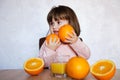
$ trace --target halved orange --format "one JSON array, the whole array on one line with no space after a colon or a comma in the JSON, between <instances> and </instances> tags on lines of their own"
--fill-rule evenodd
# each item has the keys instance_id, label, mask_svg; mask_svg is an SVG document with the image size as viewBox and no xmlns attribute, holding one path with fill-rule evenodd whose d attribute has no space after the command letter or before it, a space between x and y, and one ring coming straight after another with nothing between
<instances>
[{"instance_id":1,"label":"halved orange","mask_svg":"<svg viewBox=\"0 0 120 80\"><path fill-rule=\"evenodd\" d=\"M44 67L44 63L43 59L39 58L31 58L27 60L24 64L24 69L28 74L33 75L37 75L43 71Z\"/></svg>"},{"instance_id":2,"label":"halved orange","mask_svg":"<svg viewBox=\"0 0 120 80\"><path fill-rule=\"evenodd\" d=\"M98 79L99 80L110 80L114 75L116 71L116 67L114 62L111 60L105 59L103 60L99 60L91 66L90 71L94 77Z\"/></svg>"}]
</instances>

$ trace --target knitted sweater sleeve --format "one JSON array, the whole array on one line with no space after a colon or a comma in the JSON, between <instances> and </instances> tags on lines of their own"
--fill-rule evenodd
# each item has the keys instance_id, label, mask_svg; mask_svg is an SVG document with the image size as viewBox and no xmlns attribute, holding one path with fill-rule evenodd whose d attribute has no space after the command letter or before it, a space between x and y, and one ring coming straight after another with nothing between
<instances>
[{"instance_id":1,"label":"knitted sweater sleeve","mask_svg":"<svg viewBox=\"0 0 120 80\"><path fill-rule=\"evenodd\" d=\"M70 47L75 51L77 55L83 57L83 58L88 59L90 56L90 50L86 44L82 41L79 39L75 42L76 43L70 44Z\"/></svg>"}]
</instances>

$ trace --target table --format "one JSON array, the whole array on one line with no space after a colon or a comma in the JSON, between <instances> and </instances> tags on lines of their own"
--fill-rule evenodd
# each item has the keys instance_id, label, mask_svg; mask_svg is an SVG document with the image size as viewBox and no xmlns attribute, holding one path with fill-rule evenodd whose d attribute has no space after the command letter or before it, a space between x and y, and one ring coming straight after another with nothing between
<instances>
[{"instance_id":1,"label":"table","mask_svg":"<svg viewBox=\"0 0 120 80\"><path fill-rule=\"evenodd\" d=\"M74 80L68 77L64 78L58 78L54 77L51 75L51 71L48 69L43 69L45 70L41 72L43 73L41 73L37 76L31 76L26 73L23 69L9 69L5 70L0 70L0 80ZM115 76L110 80L120 80L120 69L117 69L116 74L115 72ZM84 80L96 80L91 74L90 72Z\"/></svg>"}]
</instances>

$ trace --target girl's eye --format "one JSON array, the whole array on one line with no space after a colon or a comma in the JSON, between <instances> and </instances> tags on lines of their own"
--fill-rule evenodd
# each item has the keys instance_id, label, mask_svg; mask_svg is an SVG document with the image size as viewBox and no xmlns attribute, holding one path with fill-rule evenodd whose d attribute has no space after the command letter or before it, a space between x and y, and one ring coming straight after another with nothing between
<instances>
[{"instance_id":1,"label":"girl's eye","mask_svg":"<svg viewBox=\"0 0 120 80\"><path fill-rule=\"evenodd\" d=\"M53 22L50 22L50 25L53 26L54 25Z\"/></svg>"},{"instance_id":2,"label":"girl's eye","mask_svg":"<svg viewBox=\"0 0 120 80\"><path fill-rule=\"evenodd\" d=\"M58 20L58 24L61 24L60 20L59 22Z\"/></svg>"}]
</instances>

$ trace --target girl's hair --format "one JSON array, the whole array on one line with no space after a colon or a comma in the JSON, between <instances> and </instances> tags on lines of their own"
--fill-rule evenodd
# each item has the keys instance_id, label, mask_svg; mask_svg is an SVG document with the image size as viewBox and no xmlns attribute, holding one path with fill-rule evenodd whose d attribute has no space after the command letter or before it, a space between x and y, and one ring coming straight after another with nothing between
<instances>
[{"instance_id":1,"label":"girl's hair","mask_svg":"<svg viewBox=\"0 0 120 80\"><path fill-rule=\"evenodd\" d=\"M78 37L80 34L80 30L81 32L80 27L80 26L76 15L72 9L66 6L63 6L61 5L57 7L53 7L49 13L48 12L47 19L49 25L50 25L52 21L52 19L56 19L54 20L58 21L62 19L64 20L64 19L69 21L69 24L74 28L75 32L77 35Z\"/></svg>"}]
</instances>

